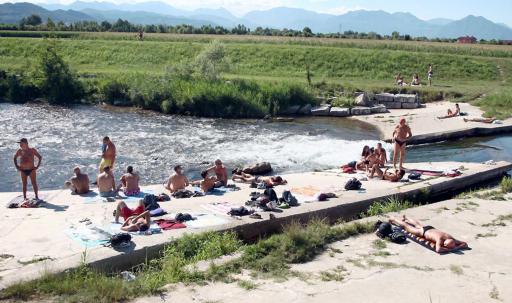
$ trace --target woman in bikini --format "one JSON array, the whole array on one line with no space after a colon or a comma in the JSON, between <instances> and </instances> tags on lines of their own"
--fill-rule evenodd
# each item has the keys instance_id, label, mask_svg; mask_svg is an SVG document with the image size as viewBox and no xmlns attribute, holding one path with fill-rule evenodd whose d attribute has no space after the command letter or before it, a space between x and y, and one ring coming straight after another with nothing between
<instances>
[{"instance_id":1,"label":"woman in bikini","mask_svg":"<svg viewBox=\"0 0 512 303\"><path fill-rule=\"evenodd\" d=\"M396 170L396 163L400 154L400 164L399 169L403 169L403 163L405 158L406 150L406 144L408 140L412 137L412 133L410 127L406 123L405 118L401 118L399 124L395 128L393 135L394 143L393 165Z\"/></svg>"}]
</instances>

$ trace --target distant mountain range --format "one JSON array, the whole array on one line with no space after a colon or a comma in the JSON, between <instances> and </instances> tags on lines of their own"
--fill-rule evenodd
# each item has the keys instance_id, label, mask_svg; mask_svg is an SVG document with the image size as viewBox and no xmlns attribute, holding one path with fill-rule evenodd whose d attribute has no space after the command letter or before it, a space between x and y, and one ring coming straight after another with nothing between
<instances>
[{"instance_id":1,"label":"distant mountain range","mask_svg":"<svg viewBox=\"0 0 512 303\"><path fill-rule=\"evenodd\" d=\"M388 35L395 31L413 36L423 36L431 38L455 38L460 36L471 35L481 39L495 39L512 40L512 29L507 25L493 22L485 18L471 15L459 20L454 20L439 18L428 20L422 20L409 13L390 13L383 11L368 11L362 10L352 11L342 15L334 15L315 12L297 8L279 7L266 10L250 12L240 18L235 16L224 8L212 9L203 8L191 11L179 9L162 2L149 2L128 4L116 4L108 2L88 2L78 1L67 5L57 4L47 4L40 6L28 3L0 4L0 23L17 23L22 18L32 14L38 14L44 19L49 17L57 21L69 22L87 20L106 21L113 21L121 18L137 24L165 24L169 25L186 24L197 26L211 24L230 28L242 24L254 30L257 26L281 29L285 28L297 30L301 30L307 26L311 28L313 32L334 33L341 31L374 32L379 34Z\"/></svg>"}]
</instances>

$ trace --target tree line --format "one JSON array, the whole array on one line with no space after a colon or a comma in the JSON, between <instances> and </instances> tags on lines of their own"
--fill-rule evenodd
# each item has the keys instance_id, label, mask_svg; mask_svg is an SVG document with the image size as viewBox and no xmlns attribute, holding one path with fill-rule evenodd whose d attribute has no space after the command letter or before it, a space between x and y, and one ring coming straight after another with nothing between
<instances>
[{"instance_id":1,"label":"tree line","mask_svg":"<svg viewBox=\"0 0 512 303\"><path fill-rule=\"evenodd\" d=\"M34 14L30 16L22 18L18 24L0 24L0 30L38 31L99 32L166 33L179 34L198 34L221 35L244 35L267 36L298 37L339 38L385 40L420 41L443 42L456 42L458 39L440 38L414 37L407 34L401 34L396 31L389 35L382 35L375 32L359 32L350 30L338 33L314 33L309 27L305 27L301 30L287 29L279 29L264 27L257 27L252 30L244 25L240 24L232 28L209 25L196 26L184 24L178 25L151 24L147 25L135 24L119 18L116 22L79 21L70 23L54 22L50 17L44 23L40 16ZM502 44L504 41L496 40L486 40L482 39L478 43L498 44Z\"/></svg>"}]
</instances>

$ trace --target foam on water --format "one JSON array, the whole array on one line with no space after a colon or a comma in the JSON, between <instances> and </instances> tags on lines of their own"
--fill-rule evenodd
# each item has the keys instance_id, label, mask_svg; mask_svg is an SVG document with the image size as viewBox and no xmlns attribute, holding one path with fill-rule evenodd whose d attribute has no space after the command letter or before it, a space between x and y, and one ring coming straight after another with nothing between
<instances>
[{"instance_id":1,"label":"foam on water","mask_svg":"<svg viewBox=\"0 0 512 303\"><path fill-rule=\"evenodd\" d=\"M178 163L185 165L191 177L195 176L207 166L202 162L211 162L217 158L222 159L229 167L260 161L270 161L277 173L298 172L337 167L343 163L358 159L363 145L375 146L378 136L377 132L365 125L344 119L305 119L292 123L270 123L252 120L229 120L166 116L153 113L114 109L109 110L88 106L80 106L72 108L61 108L31 105L0 104L0 152L2 156L0 162L0 191L20 190L19 177L12 164L12 156L17 148L16 140L27 136L31 145L37 148L43 156L43 164L39 172L40 187L46 189L60 188L65 180L70 177L72 167L79 165L94 179L100 156L101 138L106 135L112 138L118 149L116 176L120 176L120 169L132 164L140 174L144 184L162 183L168 177L171 167Z\"/></svg>"}]
</instances>

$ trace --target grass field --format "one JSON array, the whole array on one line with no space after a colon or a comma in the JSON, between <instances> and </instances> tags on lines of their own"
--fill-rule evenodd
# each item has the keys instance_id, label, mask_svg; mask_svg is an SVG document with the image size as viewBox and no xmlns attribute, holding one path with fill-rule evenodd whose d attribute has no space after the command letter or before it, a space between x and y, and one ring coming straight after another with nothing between
<instances>
[{"instance_id":1,"label":"grass field","mask_svg":"<svg viewBox=\"0 0 512 303\"><path fill-rule=\"evenodd\" d=\"M224 74L224 78L253 80L259 83L297 83L302 85L306 84L306 66L310 67L313 83L325 90L347 90L388 91L397 89L393 84L394 75L399 72L409 81L413 73L417 73L426 81L427 64L432 63L435 69L434 86L416 89L429 101L441 98L459 97L461 101L475 101L489 112L502 118L509 115L510 91L512 64L512 46L480 45L465 45L444 43L341 39L195 35L147 34L145 41L137 41L132 33L74 33L71 38L59 38L59 51L74 70L85 79L114 79L140 76L146 78L167 74L174 66L191 62L211 40L216 39L224 43L232 68L229 72ZM45 39L35 38L3 37L0 41L0 68L12 71L29 70L35 63L36 55ZM15 32L0 32L0 35L16 36ZM503 109L496 110L496 105Z\"/></svg>"}]
</instances>

